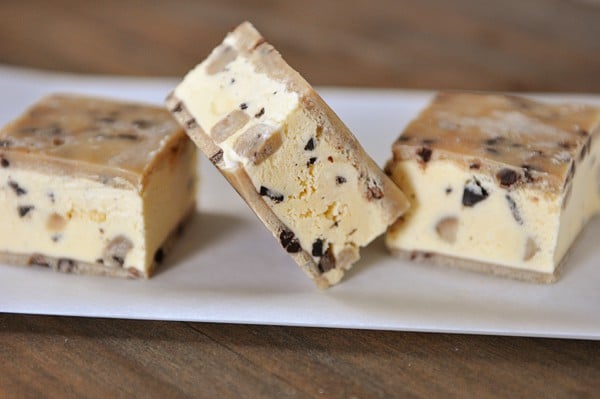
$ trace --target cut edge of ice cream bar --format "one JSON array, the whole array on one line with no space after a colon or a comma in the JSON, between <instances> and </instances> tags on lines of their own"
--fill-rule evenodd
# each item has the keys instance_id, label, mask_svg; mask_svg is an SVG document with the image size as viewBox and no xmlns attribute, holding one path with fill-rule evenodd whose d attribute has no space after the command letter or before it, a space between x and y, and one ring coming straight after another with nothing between
<instances>
[{"instance_id":1,"label":"cut edge of ice cream bar","mask_svg":"<svg viewBox=\"0 0 600 399\"><path fill-rule=\"evenodd\" d=\"M412 260L420 260L534 282L552 283L558 279L572 245L589 220L600 210L600 131L600 108L577 104L547 104L512 95L464 92L442 92L409 124L393 146L393 158L387 163L385 171L403 190L411 202L411 209L387 230L386 245L393 254Z\"/></svg>"},{"instance_id":2,"label":"cut edge of ice cream bar","mask_svg":"<svg viewBox=\"0 0 600 399\"><path fill-rule=\"evenodd\" d=\"M359 259L359 249L384 232L406 209L408 202L402 193L365 152L345 125L305 80L282 59L280 55L247 21L228 34L222 43L200 64L191 71L167 98L167 106L198 146L227 179L294 260L322 289L339 282L346 270Z\"/></svg>"},{"instance_id":3,"label":"cut edge of ice cream bar","mask_svg":"<svg viewBox=\"0 0 600 399\"><path fill-rule=\"evenodd\" d=\"M170 114L161 107L79 95L53 94L41 99L0 130L0 204L4 210L2 218L3 230L0 234L0 261L4 263L45 266L63 272L137 278L149 278L182 232L184 226L195 213L196 175L196 148Z\"/></svg>"}]
</instances>

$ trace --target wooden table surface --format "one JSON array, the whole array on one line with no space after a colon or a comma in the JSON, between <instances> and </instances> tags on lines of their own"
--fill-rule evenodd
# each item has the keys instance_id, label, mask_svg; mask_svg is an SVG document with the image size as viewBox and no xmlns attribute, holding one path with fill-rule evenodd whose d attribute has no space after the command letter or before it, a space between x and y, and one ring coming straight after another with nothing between
<instances>
[{"instance_id":1,"label":"wooden table surface","mask_svg":"<svg viewBox=\"0 0 600 399\"><path fill-rule=\"evenodd\" d=\"M247 2L151 1L48 1L0 1L0 63L73 72L141 75L180 76L203 58L231 27L245 19L251 20L282 53L287 60L315 85L332 85L434 89L451 88L510 91L561 91L600 93L600 3L596 0L507 0L495 2L472 0L383 0L327 1L309 0L294 2L267 0ZM0 397L208 397L312 397L316 398L437 397L600 397L600 343L588 341L243 325L98 319L0 314Z\"/></svg>"}]
</instances>

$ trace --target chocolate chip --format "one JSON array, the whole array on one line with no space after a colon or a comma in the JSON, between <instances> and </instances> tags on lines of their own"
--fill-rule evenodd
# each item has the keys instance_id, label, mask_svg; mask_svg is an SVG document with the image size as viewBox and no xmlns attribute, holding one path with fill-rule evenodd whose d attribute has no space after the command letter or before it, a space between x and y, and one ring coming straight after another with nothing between
<instances>
[{"instance_id":1,"label":"chocolate chip","mask_svg":"<svg viewBox=\"0 0 600 399\"><path fill-rule=\"evenodd\" d=\"M111 124L115 122L116 122L116 118L111 116L108 116L104 117L100 117L96 119L97 121L102 123Z\"/></svg>"},{"instance_id":2,"label":"chocolate chip","mask_svg":"<svg viewBox=\"0 0 600 399\"><path fill-rule=\"evenodd\" d=\"M322 257L323 255L323 240L321 239L317 239L313 242L312 247L312 252L311 250L312 255L318 257Z\"/></svg>"},{"instance_id":3,"label":"chocolate chip","mask_svg":"<svg viewBox=\"0 0 600 399\"><path fill-rule=\"evenodd\" d=\"M507 201L512 215L516 222L521 225L523 224L523 221L516 203L514 199L509 195L507 194L505 197Z\"/></svg>"},{"instance_id":4,"label":"chocolate chip","mask_svg":"<svg viewBox=\"0 0 600 399\"><path fill-rule=\"evenodd\" d=\"M530 183L534 181L533 175L531 173L532 170L535 170L535 168L530 165L524 164L525 165L521 165L521 167L523 170L524 175L526 182Z\"/></svg>"},{"instance_id":5,"label":"chocolate chip","mask_svg":"<svg viewBox=\"0 0 600 399\"><path fill-rule=\"evenodd\" d=\"M104 260L101 258L97 258L95 262L100 264L104 264Z\"/></svg>"},{"instance_id":6,"label":"chocolate chip","mask_svg":"<svg viewBox=\"0 0 600 399\"><path fill-rule=\"evenodd\" d=\"M276 203L281 203L284 199L284 195L275 191L272 190L264 186L261 186L260 189L259 194L262 196L266 196L272 200Z\"/></svg>"},{"instance_id":7,"label":"chocolate chip","mask_svg":"<svg viewBox=\"0 0 600 399\"><path fill-rule=\"evenodd\" d=\"M490 139L485 140L484 143L489 146L493 146L496 145L505 140L505 138L503 137L498 136Z\"/></svg>"},{"instance_id":8,"label":"chocolate chip","mask_svg":"<svg viewBox=\"0 0 600 399\"><path fill-rule=\"evenodd\" d=\"M4 157L0 157L0 165L4 168L6 168L10 166L10 162L5 158Z\"/></svg>"},{"instance_id":9,"label":"chocolate chip","mask_svg":"<svg viewBox=\"0 0 600 399\"><path fill-rule=\"evenodd\" d=\"M29 257L28 261L28 265L35 265L40 266L49 267L50 265L47 260L43 255L39 254L33 254Z\"/></svg>"},{"instance_id":10,"label":"chocolate chip","mask_svg":"<svg viewBox=\"0 0 600 399\"><path fill-rule=\"evenodd\" d=\"M142 129L146 129L152 126L153 124L152 122L144 119L139 119L135 120L131 123L137 128Z\"/></svg>"},{"instance_id":11,"label":"chocolate chip","mask_svg":"<svg viewBox=\"0 0 600 399\"><path fill-rule=\"evenodd\" d=\"M13 190L17 196L21 196L27 194L27 191L23 188L18 185L19 184L13 181L9 181L8 184L11 189L13 189Z\"/></svg>"},{"instance_id":12,"label":"chocolate chip","mask_svg":"<svg viewBox=\"0 0 600 399\"><path fill-rule=\"evenodd\" d=\"M280 242L282 246L287 252L292 253L296 253L300 251L301 247L299 241L295 237L294 233L286 229L282 229L279 236Z\"/></svg>"},{"instance_id":13,"label":"chocolate chip","mask_svg":"<svg viewBox=\"0 0 600 399\"><path fill-rule=\"evenodd\" d=\"M303 150L310 151L314 150L315 146L314 138L311 137L306 144Z\"/></svg>"},{"instance_id":14,"label":"chocolate chip","mask_svg":"<svg viewBox=\"0 0 600 399\"><path fill-rule=\"evenodd\" d=\"M335 268L336 264L336 260L333 254L332 253L330 248L326 250L326 251L321 258L318 264L318 268L322 274L330 270Z\"/></svg>"},{"instance_id":15,"label":"chocolate chip","mask_svg":"<svg viewBox=\"0 0 600 399\"><path fill-rule=\"evenodd\" d=\"M497 172L496 177L500 183L501 186L505 187L509 187L516 183L519 179L519 175L512 169L504 168Z\"/></svg>"},{"instance_id":16,"label":"chocolate chip","mask_svg":"<svg viewBox=\"0 0 600 399\"><path fill-rule=\"evenodd\" d=\"M483 188L481 184L476 178L467 182L463 191L462 202L463 206L471 207L484 200L489 196L489 193Z\"/></svg>"},{"instance_id":17,"label":"chocolate chip","mask_svg":"<svg viewBox=\"0 0 600 399\"><path fill-rule=\"evenodd\" d=\"M220 148L217 152L210 157L210 161L215 165L219 163L223 158L223 150L221 149Z\"/></svg>"},{"instance_id":18,"label":"chocolate chip","mask_svg":"<svg viewBox=\"0 0 600 399\"><path fill-rule=\"evenodd\" d=\"M241 103L239 107L240 107L241 110L246 110L248 107L249 106L245 103Z\"/></svg>"},{"instance_id":19,"label":"chocolate chip","mask_svg":"<svg viewBox=\"0 0 600 399\"><path fill-rule=\"evenodd\" d=\"M106 246L103 251L103 258L107 266L114 267L122 267L124 264L124 260L129 252L134 246L131 240L126 237L122 235L118 235L108 242Z\"/></svg>"},{"instance_id":20,"label":"chocolate chip","mask_svg":"<svg viewBox=\"0 0 600 399\"><path fill-rule=\"evenodd\" d=\"M424 147L422 147L416 151L417 155L421 158L424 163L427 163L430 159L432 154L432 150L430 148Z\"/></svg>"},{"instance_id":21,"label":"chocolate chip","mask_svg":"<svg viewBox=\"0 0 600 399\"><path fill-rule=\"evenodd\" d=\"M262 107L261 108L254 116L256 118L260 118L263 114L264 116L265 110L265 109L266 108Z\"/></svg>"},{"instance_id":22,"label":"chocolate chip","mask_svg":"<svg viewBox=\"0 0 600 399\"><path fill-rule=\"evenodd\" d=\"M54 242L58 242L62 237L62 235L60 234L55 234L51 236L51 240Z\"/></svg>"},{"instance_id":23,"label":"chocolate chip","mask_svg":"<svg viewBox=\"0 0 600 399\"><path fill-rule=\"evenodd\" d=\"M191 118L185 122L186 128L190 129L195 128L199 125L197 123L195 119L196 118Z\"/></svg>"},{"instance_id":24,"label":"chocolate chip","mask_svg":"<svg viewBox=\"0 0 600 399\"><path fill-rule=\"evenodd\" d=\"M335 180L337 185L340 185L346 183L346 181L347 181L345 177L341 176L336 176L336 178Z\"/></svg>"},{"instance_id":25,"label":"chocolate chip","mask_svg":"<svg viewBox=\"0 0 600 399\"><path fill-rule=\"evenodd\" d=\"M376 182L370 179L367 179L367 189L366 196L368 201L371 201L375 199L378 200L384 197L384 194L382 190Z\"/></svg>"},{"instance_id":26,"label":"chocolate chip","mask_svg":"<svg viewBox=\"0 0 600 399\"><path fill-rule=\"evenodd\" d=\"M446 195L449 195L453 191L452 187L447 187L445 190Z\"/></svg>"},{"instance_id":27,"label":"chocolate chip","mask_svg":"<svg viewBox=\"0 0 600 399\"><path fill-rule=\"evenodd\" d=\"M112 137L125 140L136 141L140 140L140 137L137 135L129 133L120 133ZM109 138L112 136L107 136L107 138Z\"/></svg>"},{"instance_id":28,"label":"chocolate chip","mask_svg":"<svg viewBox=\"0 0 600 399\"><path fill-rule=\"evenodd\" d=\"M317 158L318 157L311 157L307 163L307 167L314 164L316 162Z\"/></svg>"},{"instance_id":29,"label":"chocolate chip","mask_svg":"<svg viewBox=\"0 0 600 399\"><path fill-rule=\"evenodd\" d=\"M55 194L53 192L50 192L49 194L48 192L48 196L51 202L54 203L55 201Z\"/></svg>"},{"instance_id":30,"label":"chocolate chip","mask_svg":"<svg viewBox=\"0 0 600 399\"><path fill-rule=\"evenodd\" d=\"M580 136L584 137L587 137L589 134L587 130L580 128L579 127L577 132Z\"/></svg>"},{"instance_id":31,"label":"chocolate chip","mask_svg":"<svg viewBox=\"0 0 600 399\"><path fill-rule=\"evenodd\" d=\"M173 106L175 107L171 108L171 112L176 113L178 113L182 111L183 105L181 101L179 101Z\"/></svg>"},{"instance_id":32,"label":"chocolate chip","mask_svg":"<svg viewBox=\"0 0 600 399\"><path fill-rule=\"evenodd\" d=\"M328 156L327 159L330 163L333 163L334 161L332 156Z\"/></svg>"},{"instance_id":33,"label":"chocolate chip","mask_svg":"<svg viewBox=\"0 0 600 399\"><path fill-rule=\"evenodd\" d=\"M21 218L25 217L28 213L34 209L34 206L30 205L26 205L28 206L19 206L18 209L18 213Z\"/></svg>"},{"instance_id":34,"label":"chocolate chip","mask_svg":"<svg viewBox=\"0 0 600 399\"><path fill-rule=\"evenodd\" d=\"M164 252L162 248L160 248L155 252L154 257L154 261L158 263L162 263L164 259Z\"/></svg>"},{"instance_id":35,"label":"chocolate chip","mask_svg":"<svg viewBox=\"0 0 600 399\"><path fill-rule=\"evenodd\" d=\"M469 166L470 169L479 170L481 166L480 164L475 162L476 163L471 163Z\"/></svg>"},{"instance_id":36,"label":"chocolate chip","mask_svg":"<svg viewBox=\"0 0 600 399\"><path fill-rule=\"evenodd\" d=\"M57 264L57 270L63 272L70 272L74 271L76 267L76 263L71 259L65 258L59 258Z\"/></svg>"}]
</instances>

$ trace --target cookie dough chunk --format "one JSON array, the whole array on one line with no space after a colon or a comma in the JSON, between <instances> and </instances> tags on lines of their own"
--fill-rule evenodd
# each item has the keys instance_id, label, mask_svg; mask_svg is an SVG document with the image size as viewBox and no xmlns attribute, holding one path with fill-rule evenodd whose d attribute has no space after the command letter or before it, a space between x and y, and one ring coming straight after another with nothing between
<instances>
[{"instance_id":1,"label":"cookie dough chunk","mask_svg":"<svg viewBox=\"0 0 600 399\"><path fill-rule=\"evenodd\" d=\"M60 271L130 277L149 277L194 208L196 179L195 146L167 111L156 107L69 95L51 95L41 100L0 131L0 205L2 209L0 237L0 262L46 266Z\"/></svg>"},{"instance_id":2,"label":"cookie dough chunk","mask_svg":"<svg viewBox=\"0 0 600 399\"><path fill-rule=\"evenodd\" d=\"M393 159L386 165L386 172L409 196L413 206L407 214L390 228L386 238L387 245L393 252L412 258L432 259L437 262L538 282L553 282L558 276L558 270L574 240L590 218L600 209L600 127L600 109L581 105L549 105L514 96L477 93L441 93L405 130L393 146Z\"/></svg>"},{"instance_id":3,"label":"cookie dough chunk","mask_svg":"<svg viewBox=\"0 0 600 399\"><path fill-rule=\"evenodd\" d=\"M191 137L236 189L290 255L319 286L324 288L339 281L345 272L359 257L359 249L379 235L404 212L408 202L400 191L364 151L345 125L301 76L284 62L279 53L248 23L243 23L226 37L223 43L213 50L207 59L190 72L167 99L167 105Z\"/></svg>"}]
</instances>

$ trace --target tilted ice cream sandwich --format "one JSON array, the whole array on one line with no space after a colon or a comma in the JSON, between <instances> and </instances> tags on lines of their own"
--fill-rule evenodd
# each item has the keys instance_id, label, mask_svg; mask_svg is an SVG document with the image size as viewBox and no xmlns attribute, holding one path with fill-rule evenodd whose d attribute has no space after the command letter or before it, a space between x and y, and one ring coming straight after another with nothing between
<instances>
[{"instance_id":1,"label":"tilted ice cream sandwich","mask_svg":"<svg viewBox=\"0 0 600 399\"><path fill-rule=\"evenodd\" d=\"M44 98L27 110L23 115L0 130L0 205L2 209L0 239L0 261L50 267L60 271L130 277L149 277L195 208L196 167L195 146L167 111L160 107L71 95L53 95Z\"/></svg>"},{"instance_id":2,"label":"tilted ice cream sandwich","mask_svg":"<svg viewBox=\"0 0 600 399\"><path fill-rule=\"evenodd\" d=\"M167 99L168 107L200 148L229 181L291 256L320 287L326 287L339 281L345 272L359 257L359 249L384 232L406 209L407 201L400 191L365 152L349 130L306 81L283 60L278 52L248 23L243 23L227 36L222 44L213 50L209 57L190 72Z\"/></svg>"},{"instance_id":3,"label":"tilted ice cream sandwich","mask_svg":"<svg viewBox=\"0 0 600 399\"><path fill-rule=\"evenodd\" d=\"M410 198L412 206L409 212L390 228L386 238L387 245L393 252L407 257L431 259L436 262L541 282L551 282L557 278L559 268L575 239L587 222L600 208L600 143L597 139L600 129L600 109L581 105L550 105L514 96L478 93L441 93L405 130L393 146L393 158L386 167L386 171Z\"/></svg>"}]
</instances>

